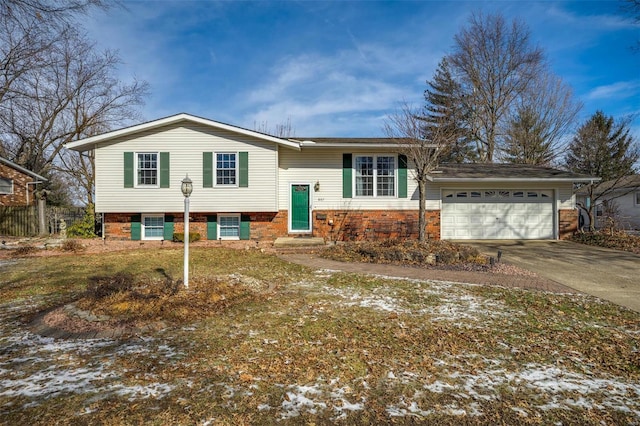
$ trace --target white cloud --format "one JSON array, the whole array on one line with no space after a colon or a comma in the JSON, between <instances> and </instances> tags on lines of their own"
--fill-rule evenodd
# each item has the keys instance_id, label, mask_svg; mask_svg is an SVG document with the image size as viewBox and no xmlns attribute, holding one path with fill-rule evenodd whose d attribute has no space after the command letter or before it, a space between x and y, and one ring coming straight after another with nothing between
<instances>
[{"instance_id":1,"label":"white cloud","mask_svg":"<svg viewBox=\"0 0 640 426\"><path fill-rule=\"evenodd\" d=\"M586 96L587 99L591 100L612 99L610 98L621 99L637 96L640 91L640 80L636 80L632 81L622 81L607 85L598 86L592 89Z\"/></svg>"}]
</instances>

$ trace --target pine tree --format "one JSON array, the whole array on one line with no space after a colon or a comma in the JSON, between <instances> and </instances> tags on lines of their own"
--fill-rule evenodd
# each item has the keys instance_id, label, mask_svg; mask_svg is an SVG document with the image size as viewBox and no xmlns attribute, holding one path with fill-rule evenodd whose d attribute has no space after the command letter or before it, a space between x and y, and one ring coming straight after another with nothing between
<instances>
[{"instance_id":1,"label":"pine tree","mask_svg":"<svg viewBox=\"0 0 640 426\"><path fill-rule=\"evenodd\" d=\"M427 127L436 125L448 127L446 133L456 135L456 140L447 153L440 158L441 162L451 162L455 163L472 162L477 159L477 151L470 136L471 132L467 125L469 116L462 100L462 92L460 86L452 76L446 56L440 62L432 80L427 81L428 88L424 92L426 104L424 110L424 118ZM424 135L428 136L430 131L426 130Z\"/></svg>"},{"instance_id":2,"label":"pine tree","mask_svg":"<svg viewBox=\"0 0 640 426\"><path fill-rule=\"evenodd\" d=\"M532 108L524 107L519 109L516 116L509 121L504 143L504 160L509 163L539 165L550 165L555 156L551 142L545 137L546 133L545 125Z\"/></svg>"},{"instance_id":3,"label":"pine tree","mask_svg":"<svg viewBox=\"0 0 640 426\"><path fill-rule=\"evenodd\" d=\"M620 181L625 177L636 173L635 164L640 158L640 150L630 131L630 118L615 121L612 116L608 118L602 111L598 111L580 127L568 148L565 163L568 170L601 178L601 183L591 184L588 189L591 202L588 209L590 227L594 230L594 209L596 202L600 199L607 198L617 187L616 183Z\"/></svg>"}]
</instances>

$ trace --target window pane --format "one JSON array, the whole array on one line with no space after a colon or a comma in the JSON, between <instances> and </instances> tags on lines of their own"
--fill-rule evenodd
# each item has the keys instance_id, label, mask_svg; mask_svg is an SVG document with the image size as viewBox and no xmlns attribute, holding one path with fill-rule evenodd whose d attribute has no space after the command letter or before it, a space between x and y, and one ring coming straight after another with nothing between
<instances>
[{"instance_id":1,"label":"window pane","mask_svg":"<svg viewBox=\"0 0 640 426\"><path fill-rule=\"evenodd\" d=\"M221 153L216 155L216 185L236 185L236 153Z\"/></svg>"},{"instance_id":2,"label":"window pane","mask_svg":"<svg viewBox=\"0 0 640 426\"><path fill-rule=\"evenodd\" d=\"M163 231L164 221L162 216L148 216L144 218L144 234L145 238L163 237Z\"/></svg>"},{"instance_id":3,"label":"window pane","mask_svg":"<svg viewBox=\"0 0 640 426\"><path fill-rule=\"evenodd\" d=\"M356 177L356 196L373 196L373 157L367 156L356 157L355 167Z\"/></svg>"},{"instance_id":4,"label":"window pane","mask_svg":"<svg viewBox=\"0 0 640 426\"><path fill-rule=\"evenodd\" d=\"M138 185L157 185L158 161L157 157L157 153L140 153L137 155L138 163L137 167L138 175Z\"/></svg>"},{"instance_id":5,"label":"window pane","mask_svg":"<svg viewBox=\"0 0 640 426\"><path fill-rule=\"evenodd\" d=\"M219 219L219 225L220 237L239 237L240 218L236 216L220 216Z\"/></svg>"},{"instance_id":6,"label":"window pane","mask_svg":"<svg viewBox=\"0 0 640 426\"><path fill-rule=\"evenodd\" d=\"M12 192L12 180L3 178L0 178L0 193L9 194Z\"/></svg>"},{"instance_id":7,"label":"window pane","mask_svg":"<svg viewBox=\"0 0 640 426\"><path fill-rule=\"evenodd\" d=\"M395 182L394 176L395 170L395 157L387 156L379 156L377 159L377 196L394 196Z\"/></svg>"},{"instance_id":8,"label":"window pane","mask_svg":"<svg viewBox=\"0 0 640 426\"><path fill-rule=\"evenodd\" d=\"M639 191L635 193L636 199L636 204L640 205L640 191Z\"/></svg>"}]
</instances>

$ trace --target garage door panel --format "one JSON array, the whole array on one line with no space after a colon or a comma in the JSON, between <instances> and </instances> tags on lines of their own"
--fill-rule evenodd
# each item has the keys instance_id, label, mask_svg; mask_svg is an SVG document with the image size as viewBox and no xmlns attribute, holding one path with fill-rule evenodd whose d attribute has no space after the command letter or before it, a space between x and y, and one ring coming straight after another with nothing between
<instances>
[{"instance_id":1,"label":"garage door panel","mask_svg":"<svg viewBox=\"0 0 640 426\"><path fill-rule=\"evenodd\" d=\"M529 191L502 191L498 190L480 191L484 194L489 193L497 194L502 192L511 194L510 196L474 198L448 198L442 200L442 239L545 239L554 237L554 206L552 197L533 197L521 196Z\"/></svg>"}]
</instances>

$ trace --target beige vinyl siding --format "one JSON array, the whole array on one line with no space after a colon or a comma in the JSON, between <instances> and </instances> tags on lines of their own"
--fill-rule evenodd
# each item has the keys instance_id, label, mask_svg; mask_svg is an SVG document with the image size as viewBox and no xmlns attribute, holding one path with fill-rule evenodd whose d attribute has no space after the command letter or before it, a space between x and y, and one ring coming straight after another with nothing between
<instances>
[{"instance_id":1,"label":"beige vinyl siding","mask_svg":"<svg viewBox=\"0 0 640 426\"><path fill-rule=\"evenodd\" d=\"M575 196L573 192L573 187L572 183L568 183L562 185L558 187L557 195L558 205L558 209L572 209L576 207L575 202Z\"/></svg>"},{"instance_id":2,"label":"beige vinyl siding","mask_svg":"<svg viewBox=\"0 0 640 426\"><path fill-rule=\"evenodd\" d=\"M314 210L337 209L367 210L374 209L402 210L407 209L418 209L418 202L417 187L411 170L408 171L407 192L409 198L385 197L355 197L343 200L342 193L342 159L343 153L350 153L354 155L369 154L396 154L387 150L370 150L356 149L352 150L325 148L302 148L301 152L280 147L279 152L279 206L281 210L287 210L289 206L290 183L310 183L312 188L317 181L320 185L320 190L316 192L312 190L312 205Z\"/></svg>"},{"instance_id":3,"label":"beige vinyl siding","mask_svg":"<svg viewBox=\"0 0 640 426\"><path fill-rule=\"evenodd\" d=\"M184 198L180 190L181 181L188 172L194 187L190 202L190 211L195 212L242 212L277 211L277 146L273 143L259 140L246 136L192 124L175 124L166 127L100 144L95 152L96 170L96 211L101 213L118 212L179 212L184 210ZM123 152L170 152L170 188L124 188L124 175ZM203 188L203 152L236 152L245 151L249 153L249 188L227 187Z\"/></svg>"}]
</instances>

